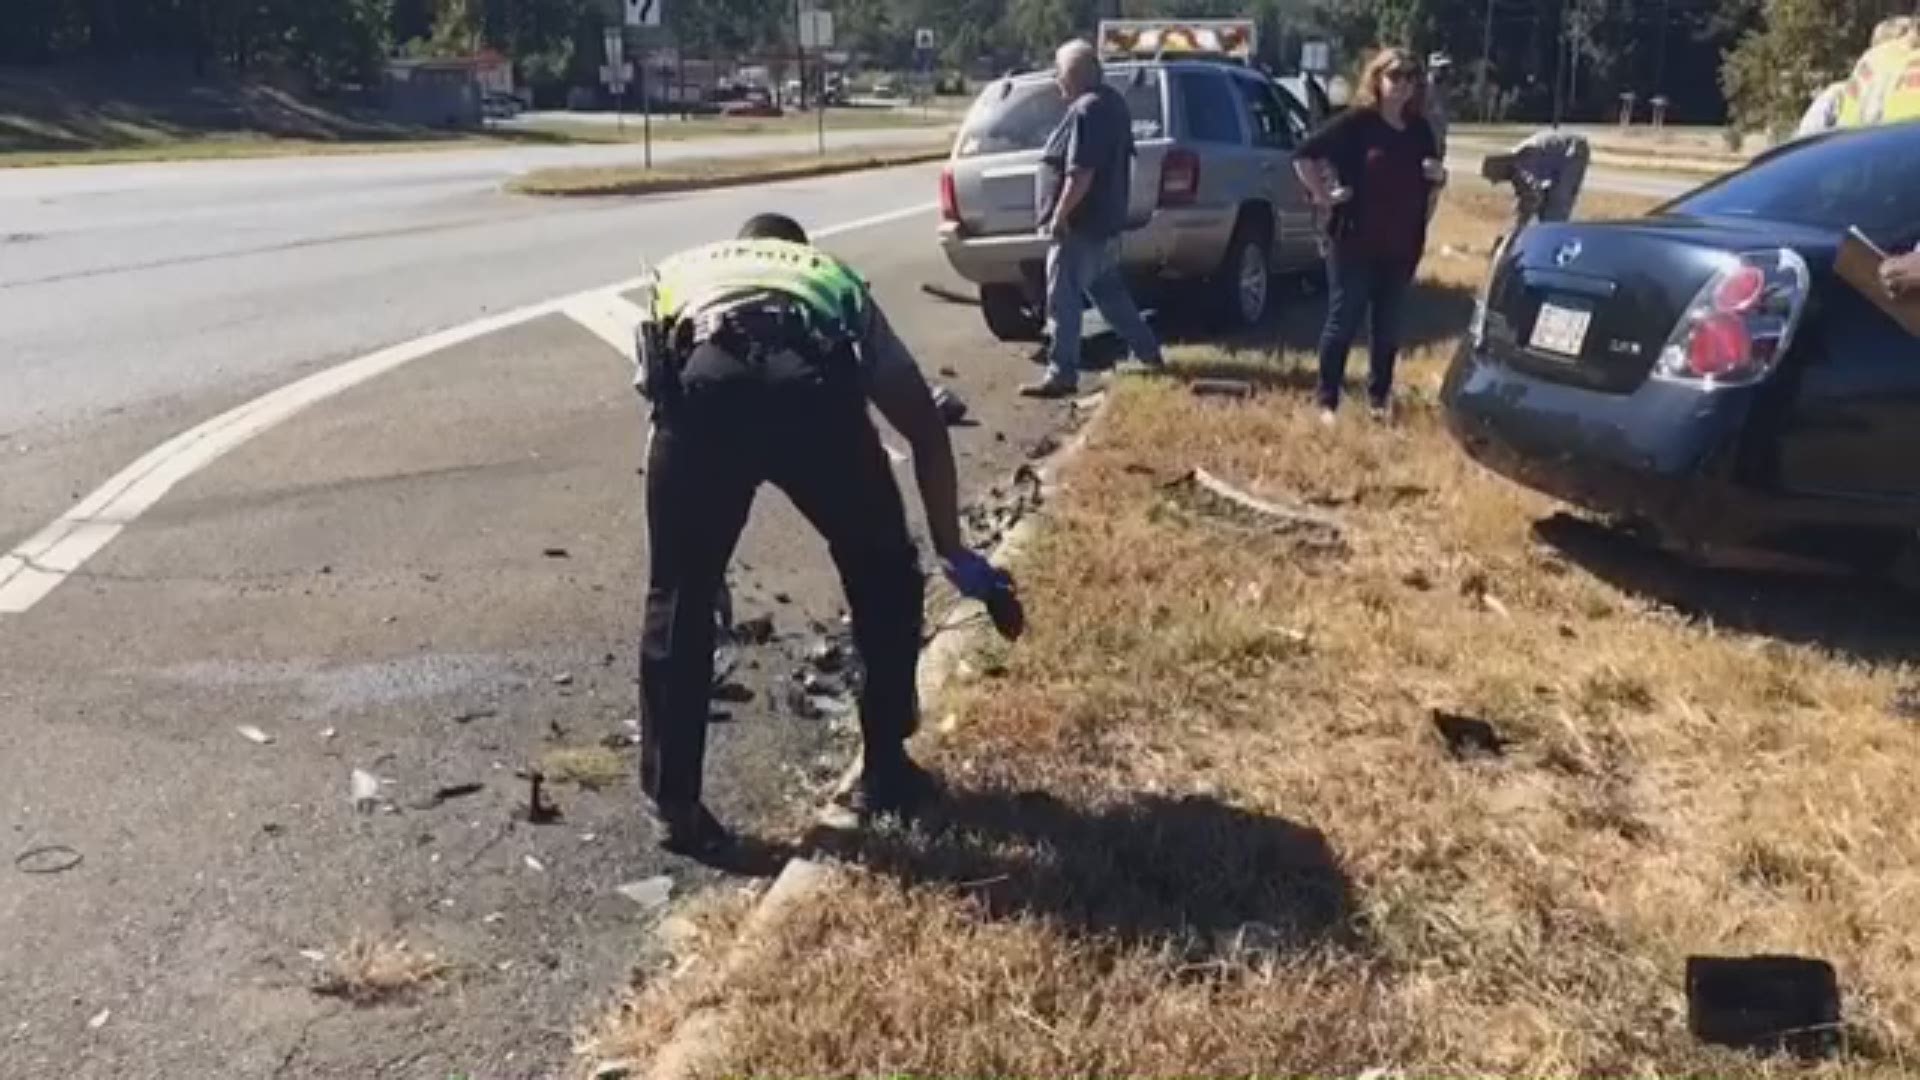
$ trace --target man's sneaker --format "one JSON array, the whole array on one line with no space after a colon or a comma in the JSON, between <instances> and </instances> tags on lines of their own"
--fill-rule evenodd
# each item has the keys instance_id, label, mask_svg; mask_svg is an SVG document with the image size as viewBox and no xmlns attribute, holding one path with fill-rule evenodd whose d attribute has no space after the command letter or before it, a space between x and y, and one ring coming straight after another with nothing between
<instances>
[{"instance_id":1,"label":"man's sneaker","mask_svg":"<svg viewBox=\"0 0 1920 1080\"><path fill-rule=\"evenodd\" d=\"M1332 408L1322 406L1318 412L1318 420L1323 427L1332 428L1336 425L1337 420L1336 411Z\"/></svg>"},{"instance_id":2,"label":"man's sneaker","mask_svg":"<svg viewBox=\"0 0 1920 1080\"><path fill-rule=\"evenodd\" d=\"M1371 418L1376 422L1385 423L1391 420L1391 402L1376 402L1371 404L1369 410Z\"/></svg>"},{"instance_id":3,"label":"man's sneaker","mask_svg":"<svg viewBox=\"0 0 1920 1080\"><path fill-rule=\"evenodd\" d=\"M1078 392L1078 381L1050 375L1039 382L1023 385L1017 390L1021 397L1054 400L1076 396Z\"/></svg>"},{"instance_id":4,"label":"man's sneaker","mask_svg":"<svg viewBox=\"0 0 1920 1080\"><path fill-rule=\"evenodd\" d=\"M909 759L903 759L900 764L878 772L863 772L859 779L839 798L840 805L863 819L892 815L908 820L939 796L939 784L933 775Z\"/></svg>"},{"instance_id":5,"label":"man's sneaker","mask_svg":"<svg viewBox=\"0 0 1920 1080\"><path fill-rule=\"evenodd\" d=\"M687 804L672 804L654 807L653 815L660 828L659 846L668 852L695 858L709 857L723 853L733 846L733 838L726 828L699 802Z\"/></svg>"}]
</instances>

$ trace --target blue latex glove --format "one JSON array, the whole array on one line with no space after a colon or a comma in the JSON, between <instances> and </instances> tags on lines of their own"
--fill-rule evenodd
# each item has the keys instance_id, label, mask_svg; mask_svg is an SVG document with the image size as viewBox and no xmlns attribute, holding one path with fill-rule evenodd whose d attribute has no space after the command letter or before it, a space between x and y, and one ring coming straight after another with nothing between
<instances>
[{"instance_id":1,"label":"blue latex glove","mask_svg":"<svg viewBox=\"0 0 1920 1080\"><path fill-rule=\"evenodd\" d=\"M963 551L944 563L945 576L964 597L984 602L1011 585L1011 579L1005 572L995 567L983 557L973 551Z\"/></svg>"}]
</instances>

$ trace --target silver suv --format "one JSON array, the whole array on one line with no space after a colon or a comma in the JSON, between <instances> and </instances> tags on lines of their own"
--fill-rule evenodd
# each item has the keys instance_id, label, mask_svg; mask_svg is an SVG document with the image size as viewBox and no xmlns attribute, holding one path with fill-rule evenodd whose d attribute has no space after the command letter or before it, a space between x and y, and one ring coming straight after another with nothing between
<instances>
[{"instance_id":1,"label":"silver suv","mask_svg":"<svg viewBox=\"0 0 1920 1080\"><path fill-rule=\"evenodd\" d=\"M1293 151L1314 116L1293 95L1260 72L1227 60L1148 60L1105 64L1105 80L1124 96L1130 108L1137 150L1131 183L1130 228L1122 242L1122 268L1136 287L1184 286L1176 303L1201 305L1212 320L1230 328L1257 325L1268 311L1273 275L1308 269L1321 259L1311 206L1292 168ZM1034 197L1043 144L1064 115L1065 104L1048 71L1004 77L983 89L964 121L940 181L940 245L957 274L977 284L988 328L1001 340L1038 340L1044 327L1044 239L1038 236Z\"/></svg>"}]
</instances>

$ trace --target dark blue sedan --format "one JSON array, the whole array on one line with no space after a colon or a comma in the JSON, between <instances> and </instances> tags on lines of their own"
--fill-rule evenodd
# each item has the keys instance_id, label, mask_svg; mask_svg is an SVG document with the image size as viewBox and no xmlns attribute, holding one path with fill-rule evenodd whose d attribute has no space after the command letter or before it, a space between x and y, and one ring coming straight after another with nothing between
<instances>
[{"instance_id":1,"label":"dark blue sedan","mask_svg":"<svg viewBox=\"0 0 1920 1080\"><path fill-rule=\"evenodd\" d=\"M1496 253L1486 290L1444 383L1442 399L1451 433L1474 459L1520 484L1651 532L1677 548L1782 554L1872 570L1888 568L1920 535L1920 340L1834 272L1836 252L1851 227L1886 251L1909 252L1920 240L1920 122L1834 133L1783 147L1636 220L1536 224Z\"/></svg>"}]
</instances>

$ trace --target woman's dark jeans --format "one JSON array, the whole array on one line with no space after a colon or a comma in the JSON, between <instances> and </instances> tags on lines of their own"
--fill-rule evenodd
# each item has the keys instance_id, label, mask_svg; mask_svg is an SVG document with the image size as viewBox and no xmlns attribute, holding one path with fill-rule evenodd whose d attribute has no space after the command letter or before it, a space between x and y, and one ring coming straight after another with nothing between
<instances>
[{"instance_id":1,"label":"woman's dark jeans","mask_svg":"<svg viewBox=\"0 0 1920 1080\"><path fill-rule=\"evenodd\" d=\"M1331 410L1339 404L1348 355L1365 319L1371 316L1368 396L1372 405L1384 407L1389 401L1400 340L1400 327L1404 301L1412 280L1414 265L1400 259L1372 257L1334 250L1327 255L1328 314L1320 345L1318 403Z\"/></svg>"}]
</instances>

